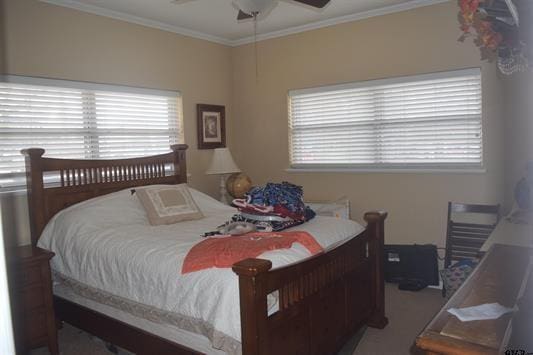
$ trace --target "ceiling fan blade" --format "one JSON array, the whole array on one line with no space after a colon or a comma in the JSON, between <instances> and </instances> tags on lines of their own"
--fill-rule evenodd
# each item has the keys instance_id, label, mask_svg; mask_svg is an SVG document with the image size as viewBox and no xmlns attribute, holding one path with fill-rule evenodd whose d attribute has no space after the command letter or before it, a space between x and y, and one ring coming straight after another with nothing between
<instances>
[{"instance_id":1,"label":"ceiling fan blade","mask_svg":"<svg viewBox=\"0 0 533 355\"><path fill-rule=\"evenodd\" d=\"M170 1L172 4L179 5L189 2L194 1L195 0L172 0Z\"/></svg>"},{"instance_id":2,"label":"ceiling fan blade","mask_svg":"<svg viewBox=\"0 0 533 355\"><path fill-rule=\"evenodd\" d=\"M238 20L242 20L246 19L253 18L253 16L246 13L241 10L240 9L237 17Z\"/></svg>"},{"instance_id":3,"label":"ceiling fan blade","mask_svg":"<svg viewBox=\"0 0 533 355\"><path fill-rule=\"evenodd\" d=\"M297 2L314 7L318 8L322 8L326 6L330 1L331 0L292 0L296 2Z\"/></svg>"}]
</instances>

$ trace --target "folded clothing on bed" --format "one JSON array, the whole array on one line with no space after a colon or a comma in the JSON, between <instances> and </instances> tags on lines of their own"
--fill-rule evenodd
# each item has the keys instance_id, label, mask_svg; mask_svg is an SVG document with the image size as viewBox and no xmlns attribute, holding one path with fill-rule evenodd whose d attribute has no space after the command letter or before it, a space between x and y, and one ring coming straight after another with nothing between
<instances>
[{"instance_id":1,"label":"folded clothing on bed","mask_svg":"<svg viewBox=\"0 0 533 355\"><path fill-rule=\"evenodd\" d=\"M240 236L227 236L210 238L195 245L189 252L185 258L182 268L182 274L193 272L214 267L221 268L228 268L237 262L249 258L254 258L265 252L280 249L289 249L296 242L301 244L313 255L323 251L323 249L313 236L306 232L302 231L294 231L292 232L266 233L250 233Z\"/></svg>"},{"instance_id":2,"label":"folded clothing on bed","mask_svg":"<svg viewBox=\"0 0 533 355\"><path fill-rule=\"evenodd\" d=\"M246 222L255 224L257 230L261 232L278 232L285 229L299 225L314 218L316 214L312 209L305 205L303 197L303 191L302 187L286 182L280 183L268 183L265 185L252 188L247 194L246 199L237 199L233 200L233 205L237 207L240 213L233 216L231 220L226 223L237 222ZM206 232L204 236L216 235L218 232Z\"/></svg>"},{"instance_id":3,"label":"folded clothing on bed","mask_svg":"<svg viewBox=\"0 0 533 355\"><path fill-rule=\"evenodd\" d=\"M309 208L305 206L303 199L303 188L288 182L280 183L268 183L264 186L253 187L247 194L246 199L237 199L233 201L233 204L238 207L241 212L245 213L263 215L271 215L289 218L296 221L304 221L310 219L312 214Z\"/></svg>"}]
</instances>

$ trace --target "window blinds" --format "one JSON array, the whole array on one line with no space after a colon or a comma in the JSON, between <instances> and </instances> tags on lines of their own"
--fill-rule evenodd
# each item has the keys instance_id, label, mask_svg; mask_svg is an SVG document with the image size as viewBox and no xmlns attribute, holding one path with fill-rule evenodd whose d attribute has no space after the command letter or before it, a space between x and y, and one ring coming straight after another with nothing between
<instances>
[{"instance_id":1,"label":"window blinds","mask_svg":"<svg viewBox=\"0 0 533 355\"><path fill-rule=\"evenodd\" d=\"M155 154L168 152L171 145L182 141L181 98L177 92L163 92L154 90L142 89L40 79L35 79L36 85L28 83L30 78L24 78L23 83L15 82L0 82L0 187L25 184L24 175L25 170L24 159L19 150L30 147L43 147L47 157L99 159L130 157ZM69 87L57 87L62 84Z\"/></svg>"},{"instance_id":2,"label":"window blinds","mask_svg":"<svg viewBox=\"0 0 533 355\"><path fill-rule=\"evenodd\" d=\"M365 82L293 91L289 91L289 120L291 164L293 168L392 168L406 169L413 168L482 168L482 142L481 87L481 76L479 68L448 72Z\"/></svg>"}]
</instances>

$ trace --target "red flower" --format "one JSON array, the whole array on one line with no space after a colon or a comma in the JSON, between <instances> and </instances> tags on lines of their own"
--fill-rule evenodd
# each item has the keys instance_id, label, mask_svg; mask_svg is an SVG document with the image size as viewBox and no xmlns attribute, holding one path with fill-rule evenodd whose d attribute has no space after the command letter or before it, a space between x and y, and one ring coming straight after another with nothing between
<instances>
[{"instance_id":1,"label":"red flower","mask_svg":"<svg viewBox=\"0 0 533 355\"><path fill-rule=\"evenodd\" d=\"M471 33L472 28L475 30L477 37L474 42L483 50L485 48L491 51L495 52L504 40L503 35L494 31L490 20L483 17L478 11L480 4L484 2L484 0L458 0L460 9L459 18L461 31L464 33L459 40L463 41L465 37Z\"/></svg>"}]
</instances>

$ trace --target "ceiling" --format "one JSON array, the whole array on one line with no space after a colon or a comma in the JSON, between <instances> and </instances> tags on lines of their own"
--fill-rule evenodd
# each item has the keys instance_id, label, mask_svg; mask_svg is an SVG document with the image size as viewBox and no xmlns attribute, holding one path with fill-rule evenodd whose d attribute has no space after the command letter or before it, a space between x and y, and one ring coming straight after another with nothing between
<instances>
[{"instance_id":1,"label":"ceiling","mask_svg":"<svg viewBox=\"0 0 533 355\"><path fill-rule=\"evenodd\" d=\"M42 0L41 1L156 28L202 39L233 46L244 44L253 41L254 28L252 20L236 21L237 11L231 0L181 0L180 5L168 0ZM324 9L317 9L288 0L281 0L270 13L259 20L258 25L258 40L276 37L345 22L396 12L447 1L448 0L332 0Z\"/></svg>"}]
</instances>

